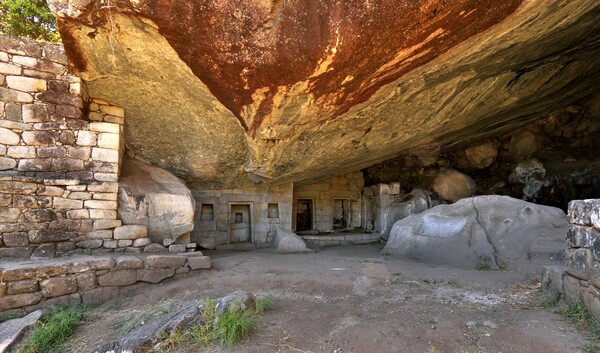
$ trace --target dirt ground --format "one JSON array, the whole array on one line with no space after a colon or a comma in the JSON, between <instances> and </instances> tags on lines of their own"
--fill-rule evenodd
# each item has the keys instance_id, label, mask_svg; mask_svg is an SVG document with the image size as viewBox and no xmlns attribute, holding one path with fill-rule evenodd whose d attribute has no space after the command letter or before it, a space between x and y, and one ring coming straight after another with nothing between
<instances>
[{"instance_id":1,"label":"dirt ground","mask_svg":"<svg viewBox=\"0 0 600 353\"><path fill-rule=\"evenodd\" d=\"M509 271L483 271L439 267L379 255L380 245L327 248L312 254L280 255L271 250L240 252L208 251L213 261L213 270L193 274L158 285L132 287L116 300L104 304L92 312L91 318L68 343L73 352L89 352L100 344L118 337L139 324L203 301L207 297L219 297L244 288L259 297L268 296L274 304L260 320L252 336L231 349L212 347L200 349L188 346L180 346L172 352L298 352L363 353L392 352L425 353L437 350L441 353L484 352L488 353L531 352L555 353L578 352L587 341L574 328L550 309L542 308L538 274Z\"/></svg>"}]
</instances>

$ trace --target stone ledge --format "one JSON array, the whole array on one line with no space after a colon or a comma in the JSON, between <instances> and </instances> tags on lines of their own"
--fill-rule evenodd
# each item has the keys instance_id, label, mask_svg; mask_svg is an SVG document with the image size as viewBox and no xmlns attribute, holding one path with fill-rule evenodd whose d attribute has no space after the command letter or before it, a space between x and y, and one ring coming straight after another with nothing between
<instances>
[{"instance_id":1,"label":"stone ledge","mask_svg":"<svg viewBox=\"0 0 600 353\"><path fill-rule=\"evenodd\" d=\"M210 258L199 252L168 255L148 255L144 254L99 256L83 256L35 261L35 260L4 262L0 265L0 312L18 309L27 311L36 308L64 303L94 303L112 298L120 288L142 282L149 283L158 283L164 280L196 270L212 268Z\"/></svg>"}]
</instances>

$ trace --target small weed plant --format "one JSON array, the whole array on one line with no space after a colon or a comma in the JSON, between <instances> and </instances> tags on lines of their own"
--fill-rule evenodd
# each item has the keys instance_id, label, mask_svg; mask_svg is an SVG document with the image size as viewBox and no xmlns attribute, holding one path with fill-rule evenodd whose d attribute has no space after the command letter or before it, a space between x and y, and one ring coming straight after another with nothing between
<instances>
[{"instance_id":1,"label":"small weed plant","mask_svg":"<svg viewBox=\"0 0 600 353\"><path fill-rule=\"evenodd\" d=\"M580 300L576 300L571 302L565 307L559 310L557 312L572 323L588 337L592 343L582 347L582 350L587 353L596 353L600 352L600 325L590 312L588 311Z\"/></svg>"},{"instance_id":2,"label":"small weed plant","mask_svg":"<svg viewBox=\"0 0 600 353\"><path fill-rule=\"evenodd\" d=\"M183 343L190 343L193 345L202 347L213 344L218 344L230 348L236 343L250 335L255 326L260 315L271 307L271 301L265 298L260 298L255 301L255 307L248 310L241 310L233 306L221 313L218 312L215 302L211 299L205 300L203 304L203 310L198 322L185 332L176 332L161 338L161 343L154 347L154 353L168 352L174 347Z\"/></svg>"},{"instance_id":3,"label":"small weed plant","mask_svg":"<svg viewBox=\"0 0 600 353\"><path fill-rule=\"evenodd\" d=\"M476 267L477 270L482 271L489 271L492 269L492 265L490 263L486 262L479 262Z\"/></svg>"},{"instance_id":4,"label":"small weed plant","mask_svg":"<svg viewBox=\"0 0 600 353\"><path fill-rule=\"evenodd\" d=\"M20 351L22 353L61 353L66 351L63 345L65 341L74 335L77 325L84 321L90 308L85 306L71 306L52 310L45 314L38 327L31 336L24 346Z\"/></svg>"}]
</instances>

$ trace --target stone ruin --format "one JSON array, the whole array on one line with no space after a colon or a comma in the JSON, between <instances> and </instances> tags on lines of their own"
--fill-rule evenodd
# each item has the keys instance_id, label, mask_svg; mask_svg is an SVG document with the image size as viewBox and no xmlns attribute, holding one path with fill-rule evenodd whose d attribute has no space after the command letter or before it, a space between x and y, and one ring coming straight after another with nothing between
<instances>
[{"instance_id":1,"label":"stone ruin","mask_svg":"<svg viewBox=\"0 0 600 353\"><path fill-rule=\"evenodd\" d=\"M598 198L600 194L600 145L595 136L600 129L600 99L596 80L600 71L597 23L600 4L583 0L556 3L518 0L484 4L474 1L444 3L379 1L342 6L322 1L224 3L204 6L181 1L168 4L172 11L154 11L153 6L168 6L148 1L49 0L49 5L56 15L64 47L0 35L0 258L43 259L65 256L130 254L141 260L135 268L108 267L52 272L52 276L77 283L74 290L58 294L84 297L107 272L117 286L146 278L143 271L158 269L145 261L146 254L168 253L188 259L169 268L167 278L191 268L193 253L201 249L253 249L287 244L287 251L308 251L296 234L312 247L380 242L391 238L396 223L435 207L476 195L504 195L566 209L570 200ZM593 275L592 237L567 251L567 274L564 287L568 293L585 293L589 306L598 298ZM48 286L33 277L16 280L32 282L23 293L15 283L0 287L1 309L38 305L43 299L17 302L14 295L44 298ZM90 270L94 275L92 288L76 281ZM182 17L196 23L216 23L220 26L189 25ZM593 224L577 232L594 235ZM394 28L406 28L401 37Z\"/></svg>"}]
</instances>

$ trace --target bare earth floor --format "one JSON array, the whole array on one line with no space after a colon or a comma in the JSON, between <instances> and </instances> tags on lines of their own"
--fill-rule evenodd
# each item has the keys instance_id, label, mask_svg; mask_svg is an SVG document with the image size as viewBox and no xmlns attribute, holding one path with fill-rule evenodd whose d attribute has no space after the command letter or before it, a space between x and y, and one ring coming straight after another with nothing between
<instances>
[{"instance_id":1,"label":"bare earth floor","mask_svg":"<svg viewBox=\"0 0 600 353\"><path fill-rule=\"evenodd\" d=\"M206 252L213 258L213 269L153 286L133 287L118 299L96 308L88 321L68 344L73 352L90 352L94 347L125 333L136 325L200 302L207 297L219 297L240 289L248 290L258 296L270 296L273 305L260 320L252 337L231 349L212 347L200 349L188 346L177 347L173 352L308 352L363 353L392 352L427 353L434 347L441 353L484 352L488 353L531 352L555 353L576 352L587 342L578 332L550 309L543 308L536 273L525 274L512 271L482 271L434 266L379 255L380 245L327 248L313 254L282 255L270 250L243 252Z\"/></svg>"}]
</instances>

